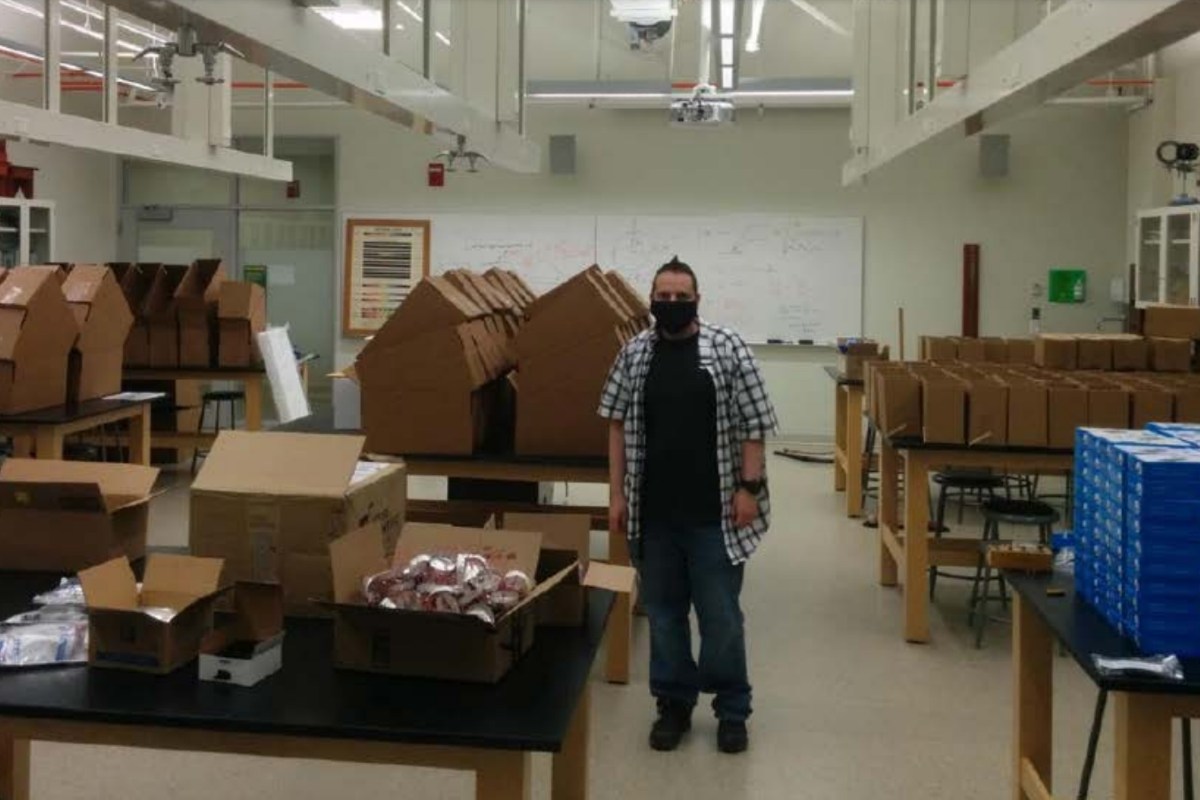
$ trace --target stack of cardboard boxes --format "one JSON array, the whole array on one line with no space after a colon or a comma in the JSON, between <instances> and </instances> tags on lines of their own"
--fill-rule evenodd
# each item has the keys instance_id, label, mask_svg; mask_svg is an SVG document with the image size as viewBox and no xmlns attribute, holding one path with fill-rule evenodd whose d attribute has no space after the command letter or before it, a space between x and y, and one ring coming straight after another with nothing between
<instances>
[{"instance_id":1,"label":"stack of cardboard boxes","mask_svg":"<svg viewBox=\"0 0 1200 800\"><path fill-rule=\"evenodd\" d=\"M423 279L360 353L355 363L355 372L362 389L362 420L370 452L412 454L470 454L479 449L504 449L503 434L512 424L505 416L512 408L508 375L514 365L509 331L515 324L515 299L504 296L495 282L492 291L485 290L482 282L460 273L451 278L442 276ZM469 295L457 286L468 286Z\"/></svg>"},{"instance_id":2,"label":"stack of cardboard boxes","mask_svg":"<svg viewBox=\"0 0 1200 800\"><path fill-rule=\"evenodd\" d=\"M620 277L592 266L539 298L527 310L528 318L516 342L518 372L516 453L523 455L597 456L607 453L607 427L596 411L606 375L624 344L647 325L648 309Z\"/></svg>"},{"instance_id":3,"label":"stack of cardboard boxes","mask_svg":"<svg viewBox=\"0 0 1200 800\"><path fill-rule=\"evenodd\" d=\"M1130 373L1067 371L1020 365L997 365L960 362L936 364L926 362L906 363L870 362L865 369L868 413L886 437L921 439L931 443L1071 448L1077 426L1116 428L1138 427L1153 422L1200 422L1200 376L1174 373Z\"/></svg>"},{"instance_id":4,"label":"stack of cardboard boxes","mask_svg":"<svg viewBox=\"0 0 1200 800\"><path fill-rule=\"evenodd\" d=\"M0 278L0 414L12 414L61 405L66 403L70 354L80 334L80 328L63 292L61 271L56 266L33 266L6 270Z\"/></svg>"},{"instance_id":5,"label":"stack of cardboard boxes","mask_svg":"<svg viewBox=\"0 0 1200 800\"><path fill-rule=\"evenodd\" d=\"M80 333L70 354L67 403L76 402L107 396L121 391L122 371L126 341L133 323L132 313L114 273L102 265L74 265L61 286L80 329Z\"/></svg>"}]
</instances>

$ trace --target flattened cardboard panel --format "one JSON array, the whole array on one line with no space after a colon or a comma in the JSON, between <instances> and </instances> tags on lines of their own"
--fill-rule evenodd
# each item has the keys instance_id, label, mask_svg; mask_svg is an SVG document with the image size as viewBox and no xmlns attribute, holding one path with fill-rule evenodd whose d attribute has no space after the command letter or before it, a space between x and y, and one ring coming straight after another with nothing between
<instances>
[{"instance_id":1,"label":"flattened cardboard panel","mask_svg":"<svg viewBox=\"0 0 1200 800\"><path fill-rule=\"evenodd\" d=\"M89 608L120 609L138 609L138 593L136 581L128 560L124 558L116 558L97 566L81 571L78 575Z\"/></svg>"},{"instance_id":2,"label":"flattened cardboard panel","mask_svg":"<svg viewBox=\"0 0 1200 800\"><path fill-rule=\"evenodd\" d=\"M193 492L218 491L328 497L343 497L366 440L359 436L238 431L221 431L192 487Z\"/></svg>"},{"instance_id":3,"label":"flattened cardboard panel","mask_svg":"<svg viewBox=\"0 0 1200 800\"><path fill-rule=\"evenodd\" d=\"M219 588L223 565L222 560L158 553L147 559L144 582L144 592L169 592L182 594L197 598L206 596L214 592Z\"/></svg>"},{"instance_id":4,"label":"flattened cardboard panel","mask_svg":"<svg viewBox=\"0 0 1200 800\"><path fill-rule=\"evenodd\" d=\"M542 547L549 549L573 551L582 565L586 566L589 560L591 521L590 516L583 514L548 514L505 512L503 519L504 529L534 531L542 533Z\"/></svg>"}]
</instances>

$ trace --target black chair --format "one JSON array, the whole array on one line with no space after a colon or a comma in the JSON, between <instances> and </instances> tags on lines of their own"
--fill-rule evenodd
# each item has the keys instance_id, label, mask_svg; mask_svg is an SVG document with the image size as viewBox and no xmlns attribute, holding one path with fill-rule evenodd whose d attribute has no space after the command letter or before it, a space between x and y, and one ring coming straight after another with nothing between
<instances>
[{"instance_id":1,"label":"black chair","mask_svg":"<svg viewBox=\"0 0 1200 800\"><path fill-rule=\"evenodd\" d=\"M981 504L985 499L993 499L997 490L1006 488L1005 477L994 474L987 470L949 469L933 475L933 481L938 487L937 503L932 522L932 528L935 538L940 538L948 529L945 524L945 515L947 503L953 493L958 495L958 523L962 524L964 509L967 499L973 495L975 500ZM930 566L928 574L929 596L931 601L935 598L937 579L941 577L959 580L972 580L971 576L953 573Z\"/></svg>"},{"instance_id":2,"label":"black chair","mask_svg":"<svg viewBox=\"0 0 1200 800\"><path fill-rule=\"evenodd\" d=\"M990 549L1000 543L999 530L1001 523L1023 527L1037 527L1039 534L1038 541L1044 545L1049 543L1053 527L1060 519L1059 512L1042 501L1017 500L1002 498L993 498L983 503L984 526L970 600L968 622L975 630L975 647L981 647L988 614L988 604L994 599L1000 600L1002 607L1007 608L1008 600L1003 577L999 571L993 572L988 556ZM997 598L991 598L990 589L993 582L998 583L999 593Z\"/></svg>"},{"instance_id":3,"label":"black chair","mask_svg":"<svg viewBox=\"0 0 1200 800\"><path fill-rule=\"evenodd\" d=\"M214 407L214 433L218 434L222 430L221 423L221 411L223 406L229 409L229 429L237 429L237 402L245 403L245 395L243 391L230 390L228 391L211 391L203 393L201 410L197 432L204 432L205 419L210 405ZM199 458L208 454L197 447L193 453L191 472L195 476Z\"/></svg>"}]
</instances>

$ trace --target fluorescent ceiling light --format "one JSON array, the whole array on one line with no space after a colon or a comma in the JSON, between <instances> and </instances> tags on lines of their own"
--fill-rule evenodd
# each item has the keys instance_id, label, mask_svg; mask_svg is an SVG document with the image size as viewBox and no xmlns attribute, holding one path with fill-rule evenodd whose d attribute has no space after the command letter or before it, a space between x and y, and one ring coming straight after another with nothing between
<instances>
[{"instance_id":1,"label":"fluorescent ceiling light","mask_svg":"<svg viewBox=\"0 0 1200 800\"><path fill-rule=\"evenodd\" d=\"M735 81L734 74L734 68L731 66L722 66L721 73L721 84L723 89L732 89Z\"/></svg>"},{"instance_id":2,"label":"fluorescent ceiling light","mask_svg":"<svg viewBox=\"0 0 1200 800\"><path fill-rule=\"evenodd\" d=\"M790 0L796 7L813 17L818 23L832 31L843 37L851 37L851 32L842 26L807 0Z\"/></svg>"},{"instance_id":3,"label":"fluorescent ceiling light","mask_svg":"<svg viewBox=\"0 0 1200 800\"><path fill-rule=\"evenodd\" d=\"M380 11L361 7L317 7L312 10L325 19L343 30L352 31L377 31L382 30L382 15Z\"/></svg>"},{"instance_id":4,"label":"fluorescent ceiling light","mask_svg":"<svg viewBox=\"0 0 1200 800\"><path fill-rule=\"evenodd\" d=\"M761 48L760 40L761 32L761 27L765 5L765 0L752 0L750 31L745 44L745 51L751 53L757 53Z\"/></svg>"},{"instance_id":5,"label":"fluorescent ceiling light","mask_svg":"<svg viewBox=\"0 0 1200 800\"><path fill-rule=\"evenodd\" d=\"M528 99L549 100L599 99L623 100L628 99L646 100L653 99L665 99L689 96L684 93L654 92L581 92L532 92L527 95ZM740 90L722 93L722 96L737 99L762 98L798 99L841 98L852 98L855 92L851 89L843 90Z\"/></svg>"},{"instance_id":6,"label":"fluorescent ceiling light","mask_svg":"<svg viewBox=\"0 0 1200 800\"><path fill-rule=\"evenodd\" d=\"M721 62L724 65L730 65L733 63L734 51L734 41L732 37L722 37L720 42Z\"/></svg>"},{"instance_id":7,"label":"fluorescent ceiling light","mask_svg":"<svg viewBox=\"0 0 1200 800\"><path fill-rule=\"evenodd\" d=\"M0 44L0 54L8 54L39 63L43 62L42 55ZM94 77L103 79L103 73L91 69L87 69L73 63L61 62L61 68L74 71ZM158 90L153 87L134 81L118 77L118 83L155 94Z\"/></svg>"},{"instance_id":8,"label":"fluorescent ceiling light","mask_svg":"<svg viewBox=\"0 0 1200 800\"><path fill-rule=\"evenodd\" d=\"M451 42L449 38L445 36L442 32L436 31L434 35L440 41L447 46L451 46Z\"/></svg>"},{"instance_id":9,"label":"fluorescent ceiling light","mask_svg":"<svg viewBox=\"0 0 1200 800\"><path fill-rule=\"evenodd\" d=\"M395 5L405 12L417 22L423 22L423 17L419 13L415 11L405 3L397 0Z\"/></svg>"},{"instance_id":10,"label":"fluorescent ceiling light","mask_svg":"<svg viewBox=\"0 0 1200 800\"><path fill-rule=\"evenodd\" d=\"M678 13L671 0L610 0L610 15L619 21L640 25L652 25L663 22L671 21Z\"/></svg>"}]
</instances>

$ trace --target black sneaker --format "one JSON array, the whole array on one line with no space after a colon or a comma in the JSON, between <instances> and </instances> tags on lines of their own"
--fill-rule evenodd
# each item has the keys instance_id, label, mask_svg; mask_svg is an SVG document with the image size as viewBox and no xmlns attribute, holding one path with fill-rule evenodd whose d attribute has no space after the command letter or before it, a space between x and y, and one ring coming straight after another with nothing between
<instances>
[{"instance_id":1,"label":"black sneaker","mask_svg":"<svg viewBox=\"0 0 1200 800\"><path fill-rule=\"evenodd\" d=\"M717 744L720 752L731 754L742 753L748 749L748 732L745 722L737 721L721 720L718 725Z\"/></svg>"},{"instance_id":2,"label":"black sneaker","mask_svg":"<svg viewBox=\"0 0 1200 800\"><path fill-rule=\"evenodd\" d=\"M653 725L649 739L650 747L657 751L673 751L678 747L683 737L691 728L691 709L676 703L669 703L665 702L660 704L658 718Z\"/></svg>"}]
</instances>

